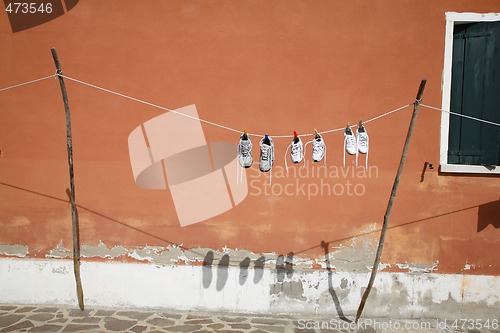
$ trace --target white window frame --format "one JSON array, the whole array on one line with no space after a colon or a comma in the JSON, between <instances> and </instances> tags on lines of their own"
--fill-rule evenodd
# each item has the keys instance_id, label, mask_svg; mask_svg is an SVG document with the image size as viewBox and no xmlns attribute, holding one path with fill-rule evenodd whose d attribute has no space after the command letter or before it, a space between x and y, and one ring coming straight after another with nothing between
<instances>
[{"instance_id":1,"label":"white window frame","mask_svg":"<svg viewBox=\"0 0 500 333\"><path fill-rule=\"evenodd\" d=\"M448 111L454 111L450 110L451 90L452 62L453 52L453 38L454 26L457 24L479 22L489 22L500 21L500 13L468 13L446 12L446 26L445 39L444 62L442 89L443 90L442 99L442 109ZM478 165L468 165L448 164L449 125L450 119L450 114L446 112L442 112L441 119L440 161L440 171L446 173L468 173L491 174L500 174L500 167L490 168Z\"/></svg>"}]
</instances>

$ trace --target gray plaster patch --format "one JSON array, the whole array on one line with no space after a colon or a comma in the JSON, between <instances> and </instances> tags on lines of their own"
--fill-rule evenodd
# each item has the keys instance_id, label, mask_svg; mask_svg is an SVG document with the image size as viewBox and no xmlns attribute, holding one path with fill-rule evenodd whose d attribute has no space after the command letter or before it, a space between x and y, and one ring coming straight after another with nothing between
<instances>
[{"instance_id":1,"label":"gray plaster patch","mask_svg":"<svg viewBox=\"0 0 500 333\"><path fill-rule=\"evenodd\" d=\"M347 288L348 284L348 280L346 278L342 278L341 280L341 284L340 285L341 289L343 289Z\"/></svg>"},{"instance_id":2,"label":"gray plaster patch","mask_svg":"<svg viewBox=\"0 0 500 333\"><path fill-rule=\"evenodd\" d=\"M82 244L81 249L81 256L88 258L96 257L112 259L128 254L128 250L121 246L115 246L110 249L100 240L98 246L91 246L86 244Z\"/></svg>"},{"instance_id":3,"label":"gray plaster patch","mask_svg":"<svg viewBox=\"0 0 500 333\"><path fill-rule=\"evenodd\" d=\"M0 254L9 256L13 256L22 258L27 256L29 252L29 247L25 245L0 245Z\"/></svg>"},{"instance_id":4,"label":"gray plaster patch","mask_svg":"<svg viewBox=\"0 0 500 333\"><path fill-rule=\"evenodd\" d=\"M291 299L294 299L302 301L306 301L308 299L303 295L304 291L304 288L301 281L285 281L287 282L276 283L271 286L270 291L270 295L282 293Z\"/></svg>"},{"instance_id":5,"label":"gray plaster patch","mask_svg":"<svg viewBox=\"0 0 500 333\"><path fill-rule=\"evenodd\" d=\"M369 266L373 264L373 255L368 247L355 248L353 247L344 247L334 252L329 254L331 265L336 268L336 270L344 272L370 272Z\"/></svg>"}]
</instances>

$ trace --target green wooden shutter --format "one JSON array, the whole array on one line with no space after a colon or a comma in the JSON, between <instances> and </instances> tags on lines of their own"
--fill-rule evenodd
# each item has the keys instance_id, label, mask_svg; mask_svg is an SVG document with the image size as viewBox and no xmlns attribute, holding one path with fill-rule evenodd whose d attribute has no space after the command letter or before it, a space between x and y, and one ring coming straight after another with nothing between
<instances>
[{"instance_id":1,"label":"green wooden shutter","mask_svg":"<svg viewBox=\"0 0 500 333\"><path fill-rule=\"evenodd\" d=\"M460 25L455 26L454 35L452 71L451 111L495 122L500 124L500 22L486 22ZM482 165L500 165L500 128L495 126L456 116L450 115L448 158L448 163L453 164Z\"/></svg>"}]
</instances>

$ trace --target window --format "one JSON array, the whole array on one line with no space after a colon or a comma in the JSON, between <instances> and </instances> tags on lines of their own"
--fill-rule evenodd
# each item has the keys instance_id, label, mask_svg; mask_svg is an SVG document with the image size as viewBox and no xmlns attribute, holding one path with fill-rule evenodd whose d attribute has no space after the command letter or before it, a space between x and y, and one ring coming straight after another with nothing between
<instances>
[{"instance_id":1,"label":"window","mask_svg":"<svg viewBox=\"0 0 500 333\"><path fill-rule=\"evenodd\" d=\"M447 20L445 48L445 66L443 74L443 92L442 109L494 122L500 124L500 14L446 13ZM441 129L441 140L440 163L442 172L478 173L500 173L500 127L442 112Z\"/></svg>"}]
</instances>

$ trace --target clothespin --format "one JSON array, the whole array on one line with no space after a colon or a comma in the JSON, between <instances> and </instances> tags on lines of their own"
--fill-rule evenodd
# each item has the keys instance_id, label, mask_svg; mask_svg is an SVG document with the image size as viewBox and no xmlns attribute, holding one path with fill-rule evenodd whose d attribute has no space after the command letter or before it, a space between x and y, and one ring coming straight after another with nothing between
<instances>
[{"instance_id":1,"label":"clothespin","mask_svg":"<svg viewBox=\"0 0 500 333\"><path fill-rule=\"evenodd\" d=\"M243 139L248 139L248 133L246 129L246 127L243 132Z\"/></svg>"},{"instance_id":2,"label":"clothespin","mask_svg":"<svg viewBox=\"0 0 500 333\"><path fill-rule=\"evenodd\" d=\"M364 127L363 122L360 118L358 126L359 129L363 129Z\"/></svg>"},{"instance_id":3,"label":"clothespin","mask_svg":"<svg viewBox=\"0 0 500 333\"><path fill-rule=\"evenodd\" d=\"M317 138L320 136L316 128L314 130L314 137Z\"/></svg>"},{"instance_id":4,"label":"clothespin","mask_svg":"<svg viewBox=\"0 0 500 333\"><path fill-rule=\"evenodd\" d=\"M346 126L345 131L347 132L351 131L351 127L349 121Z\"/></svg>"}]
</instances>

